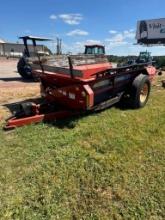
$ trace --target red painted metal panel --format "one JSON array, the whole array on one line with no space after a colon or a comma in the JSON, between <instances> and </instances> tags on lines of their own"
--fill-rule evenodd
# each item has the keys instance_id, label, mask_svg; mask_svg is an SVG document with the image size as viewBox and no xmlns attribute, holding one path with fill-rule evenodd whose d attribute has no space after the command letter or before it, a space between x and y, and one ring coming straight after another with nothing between
<instances>
[{"instance_id":1,"label":"red painted metal panel","mask_svg":"<svg viewBox=\"0 0 165 220\"><path fill-rule=\"evenodd\" d=\"M112 64L108 62L109 63L93 64L77 66L74 66L73 69L73 74L74 76L74 71L76 71L80 72L82 76L79 76L75 75L74 78L70 78L72 77L68 74L61 74L56 72L44 71L45 74L49 76L53 79L54 78L59 78L67 80L68 79L73 81L77 80L82 81L90 79L94 79L94 77L93 75L98 73L99 72L106 71L108 69L112 68ZM41 77L44 77L44 75L41 70L34 70L33 73L35 75L41 75Z\"/></svg>"},{"instance_id":2,"label":"red painted metal panel","mask_svg":"<svg viewBox=\"0 0 165 220\"><path fill-rule=\"evenodd\" d=\"M153 66L147 66L146 69L150 79L152 81L154 77L155 76L157 71L155 67Z\"/></svg>"},{"instance_id":3,"label":"red painted metal panel","mask_svg":"<svg viewBox=\"0 0 165 220\"><path fill-rule=\"evenodd\" d=\"M78 114L78 112L74 112L68 111L63 110L63 111L56 112L44 114L40 114L32 116L27 117L19 118L14 117L8 121L6 126L5 127L6 131L7 129L11 129L13 128L22 126L27 125L34 123L38 123L43 121L43 122L47 121L51 121L55 120L62 119Z\"/></svg>"}]
</instances>

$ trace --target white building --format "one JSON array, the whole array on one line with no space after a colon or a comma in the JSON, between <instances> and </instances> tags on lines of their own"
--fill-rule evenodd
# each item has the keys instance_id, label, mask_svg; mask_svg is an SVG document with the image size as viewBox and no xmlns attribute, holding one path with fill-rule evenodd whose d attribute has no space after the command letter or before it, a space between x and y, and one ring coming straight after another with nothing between
<instances>
[{"instance_id":1,"label":"white building","mask_svg":"<svg viewBox=\"0 0 165 220\"><path fill-rule=\"evenodd\" d=\"M0 56L13 57L18 57L22 56L22 55L24 51L24 44L16 43L5 42L4 40L0 39ZM45 47L42 45L37 45L37 50L40 51L45 51ZM31 45L29 45L29 51L33 51L33 46Z\"/></svg>"}]
</instances>

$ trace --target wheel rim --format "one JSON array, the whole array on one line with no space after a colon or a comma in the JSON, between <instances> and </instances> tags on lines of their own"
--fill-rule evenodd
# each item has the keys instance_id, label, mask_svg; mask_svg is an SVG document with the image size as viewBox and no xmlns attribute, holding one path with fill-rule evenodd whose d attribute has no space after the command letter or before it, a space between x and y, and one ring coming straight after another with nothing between
<instances>
[{"instance_id":1,"label":"wheel rim","mask_svg":"<svg viewBox=\"0 0 165 220\"><path fill-rule=\"evenodd\" d=\"M32 73L31 68L30 66L26 65L24 68L25 71L28 76L31 76Z\"/></svg>"},{"instance_id":2,"label":"wheel rim","mask_svg":"<svg viewBox=\"0 0 165 220\"><path fill-rule=\"evenodd\" d=\"M149 89L148 85L149 84L145 83L142 88L140 94L140 102L143 103L147 100Z\"/></svg>"}]
</instances>

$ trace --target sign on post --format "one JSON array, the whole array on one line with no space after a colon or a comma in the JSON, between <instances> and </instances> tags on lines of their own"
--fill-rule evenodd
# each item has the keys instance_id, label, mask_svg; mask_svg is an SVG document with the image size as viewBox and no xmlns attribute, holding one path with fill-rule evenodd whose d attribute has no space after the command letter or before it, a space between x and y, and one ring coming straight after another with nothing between
<instances>
[{"instance_id":1,"label":"sign on post","mask_svg":"<svg viewBox=\"0 0 165 220\"><path fill-rule=\"evenodd\" d=\"M146 44L165 44L165 18L163 18L159 19L145 20L138 21L137 26L137 30L136 35L137 43Z\"/></svg>"}]
</instances>

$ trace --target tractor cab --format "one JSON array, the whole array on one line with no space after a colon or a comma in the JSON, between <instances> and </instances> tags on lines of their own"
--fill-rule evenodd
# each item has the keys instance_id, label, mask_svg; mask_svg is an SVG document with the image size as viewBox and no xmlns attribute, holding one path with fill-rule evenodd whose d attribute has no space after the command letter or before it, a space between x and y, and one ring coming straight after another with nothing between
<instances>
[{"instance_id":1,"label":"tractor cab","mask_svg":"<svg viewBox=\"0 0 165 220\"><path fill-rule=\"evenodd\" d=\"M92 55L90 54L95 55L104 55L105 53L105 47L102 45L85 45L85 53L83 54L85 54L89 55L87 54Z\"/></svg>"},{"instance_id":2,"label":"tractor cab","mask_svg":"<svg viewBox=\"0 0 165 220\"><path fill-rule=\"evenodd\" d=\"M153 61L153 59L150 52L146 51L142 52L141 51L136 61L136 63L148 63Z\"/></svg>"}]
</instances>

